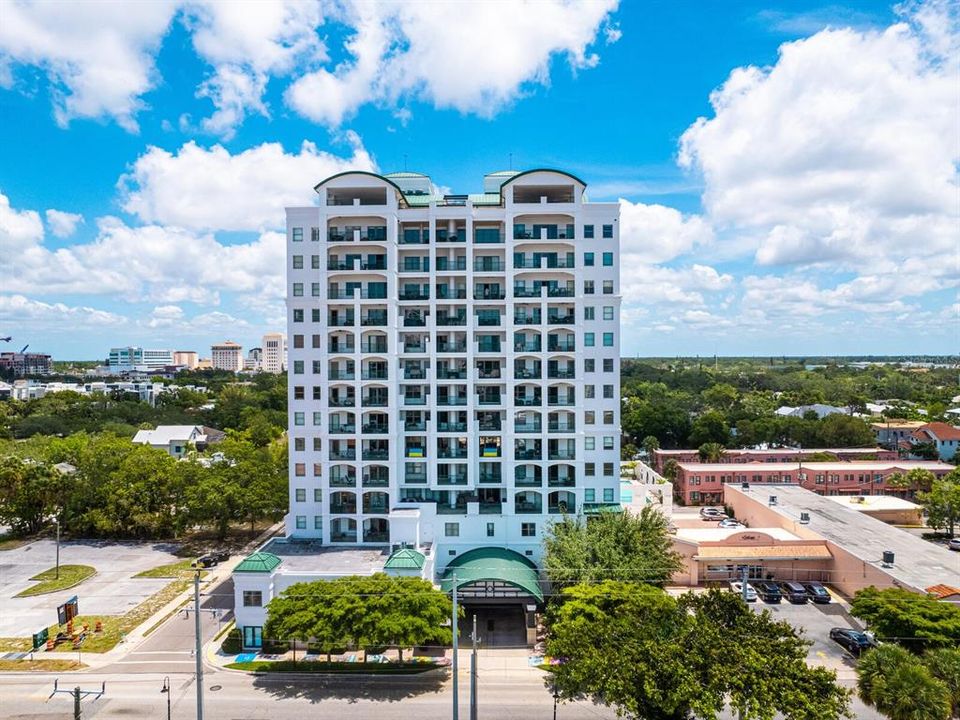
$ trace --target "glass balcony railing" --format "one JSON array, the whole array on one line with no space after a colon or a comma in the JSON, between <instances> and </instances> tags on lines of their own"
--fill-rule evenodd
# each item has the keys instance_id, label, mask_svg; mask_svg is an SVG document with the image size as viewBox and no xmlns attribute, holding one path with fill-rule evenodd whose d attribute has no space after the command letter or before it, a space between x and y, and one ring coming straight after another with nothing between
<instances>
[{"instance_id":1,"label":"glass balcony railing","mask_svg":"<svg viewBox=\"0 0 960 720\"><path fill-rule=\"evenodd\" d=\"M342 260L331 258L328 262L328 270L332 271L383 270L387 270L386 257L374 261Z\"/></svg>"},{"instance_id":2,"label":"glass balcony railing","mask_svg":"<svg viewBox=\"0 0 960 720\"><path fill-rule=\"evenodd\" d=\"M334 475L330 477L329 483L330 487L335 487L339 488L348 487L356 487L356 477L351 475Z\"/></svg>"},{"instance_id":3,"label":"glass balcony railing","mask_svg":"<svg viewBox=\"0 0 960 720\"><path fill-rule=\"evenodd\" d=\"M421 342L407 342L402 345L402 353L426 353L426 344Z\"/></svg>"},{"instance_id":4,"label":"glass balcony railing","mask_svg":"<svg viewBox=\"0 0 960 720\"><path fill-rule=\"evenodd\" d=\"M437 346L437 353L462 353L466 352L466 342L450 342L438 341Z\"/></svg>"},{"instance_id":5,"label":"glass balcony railing","mask_svg":"<svg viewBox=\"0 0 960 720\"><path fill-rule=\"evenodd\" d=\"M427 425L426 421L422 420L408 420L410 419L404 421L404 431L408 432L417 431L426 431Z\"/></svg>"},{"instance_id":6,"label":"glass balcony railing","mask_svg":"<svg viewBox=\"0 0 960 720\"><path fill-rule=\"evenodd\" d=\"M335 450L331 449L329 453L329 458L331 461L336 460L346 460L355 461L356 457L356 453L355 449L349 449Z\"/></svg>"},{"instance_id":7,"label":"glass balcony railing","mask_svg":"<svg viewBox=\"0 0 960 720\"><path fill-rule=\"evenodd\" d=\"M572 395L565 396L560 395L556 396L548 397L548 406L571 406L575 405L575 397Z\"/></svg>"},{"instance_id":8,"label":"glass balcony railing","mask_svg":"<svg viewBox=\"0 0 960 720\"><path fill-rule=\"evenodd\" d=\"M378 326L386 326L388 321L387 314L386 312L380 313L373 313L371 312L361 320L361 325L365 327Z\"/></svg>"},{"instance_id":9,"label":"glass balcony railing","mask_svg":"<svg viewBox=\"0 0 960 720\"><path fill-rule=\"evenodd\" d=\"M437 421L437 432L450 432L465 433L467 430L467 422L455 422Z\"/></svg>"},{"instance_id":10,"label":"glass balcony railing","mask_svg":"<svg viewBox=\"0 0 960 720\"><path fill-rule=\"evenodd\" d=\"M428 290L401 290L398 295L398 299L403 301L412 300L429 300L430 294Z\"/></svg>"},{"instance_id":11,"label":"glass balcony railing","mask_svg":"<svg viewBox=\"0 0 960 720\"><path fill-rule=\"evenodd\" d=\"M399 240L399 244L406 245L410 245L429 244L429 234L427 230L411 229L402 229Z\"/></svg>"},{"instance_id":12,"label":"glass balcony railing","mask_svg":"<svg viewBox=\"0 0 960 720\"><path fill-rule=\"evenodd\" d=\"M362 487L389 487L389 477L376 475L364 475L362 482Z\"/></svg>"},{"instance_id":13,"label":"glass balcony railing","mask_svg":"<svg viewBox=\"0 0 960 720\"><path fill-rule=\"evenodd\" d=\"M515 460L540 460L542 457L542 451L534 449L515 449Z\"/></svg>"},{"instance_id":14,"label":"glass balcony railing","mask_svg":"<svg viewBox=\"0 0 960 720\"><path fill-rule=\"evenodd\" d=\"M548 379L575 379L575 370L571 368L572 369L562 369L548 370Z\"/></svg>"},{"instance_id":15,"label":"glass balcony railing","mask_svg":"<svg viewBox=\"0 0 960 720\"><path fill-rule=\"evenodd\" d=\"M443 448L438 450L437 457L443 459L465 459L468 457L468 453L466 449L456 448Z\"/></svg>"},{"instance_id":16,"label":"glass balcony railing","mask_svg":"<svg viewBox=\"0 0 960 720\"><path fill-rule=\"evenodd\" d=\"M338 343L328 343L328 353L347 354L355 353L355 345L346 343L336 342Z\"/></svg>"},{"instance_id":17,"label":"glass balcony railing","mask_svg":"<svg viewBox=\"0 0 960 720\"><path fill-rule=\"evenodd\" d=\"M463 406L467 405L467 397L465 396L438 396L437 403L438 406Z\"/></svg>"},{"instance_id":18,"label":"glass balcony railing","mask_svg":"<svg viewBox=\"0 0 960 720\"><path fill-rule=\"evenodd\" d=\"M514 319L514 325L537 325L541 324L541 314L515 314Z\"/></svg>"},{"instance_id":19,"label":"glass balcony railing","mask_svg":"<svg viewBox=\"0 0 960 720\"><path fill-rule=\"evenodd\" d=\"M550 421L548 424L548 428L550 432L576 432L576 423L573 421Z\"/></svg>"},{"instance_id":20,"label":"glass balcony railing","mask_svg":"<svg viewBox=\"0 0 960 720\"><path fill-rule=\"evenodd\" d=\"M576 345L575 340L571 338L570 340L548 339L548 352L571 352L575 351Z\"/></svg>"},{"instance_id":21,"label":"glass balcony railing","mask_svg":"<svg viewBox=\"0 0 960 720\"><path fill-rule=\"evenodd\" d=\"M515 368L514 373L514 379L540 379L542 376L542 368L535 368L521 367L519 368Z\"/></svg>"},{"instance_id":22,"label":"glass balcony railing","mask_svg":"<svg viewBox=\"0 0 960 720\"><path fill-rule=\"evenodd\" d=\"M481 502L479 505L479 514L502 514L502 502Z\"/></svg>"},{"instance_id":23,"label":"glass balcony railing","mask_svg":"<svg viewBox=\"0 0 960 720\"><path fill-rule=\"evenodd\" d=\"M540 352L542 347L541 343L538 339L537 341L515 342L514 345L515 352Z\"/></svg>"},{"instance_id":24,"label":"glass balcony railing","mask_svg":"<svg viewBox=\"0 0 960 720\"><path fill-rule=\"evenodd\" d=\"M476 258L474 261L474 271L481 272L503 272L506 268L506 263L502 260L498 258Z\"/></svg>"},{"instance_id":25,"label":"glass balcony railing","mask_svg":"<svg viewBox=\"0 0 960 720\"><path fill-rule=\"evenodd\" d=\"M339 425L331 425L330 430L330 434L352 434L356 432L356 424L341 424Z\"/></svg>"},{"instance_id":26,"label":"glass balcony railing","mask_svg":"<svg viewBox=\"0 0 960 720\"><path fill-rule=\"evenodd\" d=\"M414 261L410 259L402 259L399 265L398 272L402 274L405 273L422 273L429 272L429 260L425 258Z\"/></svg>"},{"instance_id":27,"label":"glass balcony railing","mask_svg":"<svg viewBox=\"0 0 960 720\"><path fill-rule=\"evenodd\" d=\"M449 475L439 474L437 480L437 484L443 486L462 486L467 484L467 475ZM438 511L440 506L438 504Z\"/></svg>"},{"instance_id":28,"label":"glass balcony railing","mask_svg":"<svg viewBox=\"0 0 960 720\"><path fill-rule=\"evenodd\" d=\"M467 291L465 287L457 287L437 286L436 293L437 299L447 300L456 299L466 299Z\"/></svg>"},{"instance_id":29,"label":"glass balcony railing","mask_svg":"<svg viewBox=\"0 0 960 720\"><path fill-rule=\"evenodd\" d=\"M414 472L406 472L404 476L404 482L414 484L423 483L427 483L427 477L426 473Z\"/></svg>"},{"instance_id":30,"label":"glass balcony railing","mask_svg":"<svg viewBox=\"0 0 960 720\"><path fill-rule=\"evenodd\" d=\"M484 327L497 326L501 326L501 316L498 314L495 315L487 316L477 316L477 326Z\"/></svg>"},{"instance_id":31,"label":"glass balcony railing","mask_svg":"<svg viewBox=\"0 0 960 720\"><path fill-rule=\"evenodd\" d=\"M405 379L426 379L426 373L425 369L417 367L405 367L403 377Z\"/></svg>"},{"instance_id":32,"label":"glass balcony railing","mask_svg":"<svg viewBox=\"0 0 960 720\"><path fill-rule=\"evenodd\" d=\"M548 451L548 460L576 460L576 453L574 449L556 449L558 450Z\"/></svg>"},{"instance_id":33,"label":"glass balcony railing","mask_svg":"<svg viewBox=\"0 0 960 720\"><path fill-rule=\"evenodd\" d=\"M441 327L446 326L466 326L467 318L466 320L466 315L460 315L456 316L438 316L436 319L436 324Z\"/></svg>"},{"instance_id":34,"label":"glass balcony railing","mask_svg":"<svg viewBox=\"0 0 960 720\"><path fill-rule=\"evenodd\" d=\"M384 434L389 433L389 425L385 423L364 423L362 426L362 430L363 434Z\"/></svg>"},{"instance_id":35,"label":"glass balcony railing","mask_svg":"<svg viewBox=\"0 0 960 720\"><path fill-rule=\"evenodd\" d=\"M479 476L479 482L486 484L497 484L502 483L502 474L498 472L497 473L480 471Z\"/></svg>"},{"instance_id":36,"label":"glass balcony railing","mask_svg":"<svg viewBox=\"0 0 960 720\"><path fill-rule=\"evenodd\" d=\"M466 515L467 509L465 504L452 506L438 503L436 507L436 511L438 515ZM453 484L451 483L439 483L442 484Z\"/></svg>"},{"instance_id":37,"label":"glass balcony railing","mask_svg":"<svg viewBox=\"0 0 960 720\"><path fill-rule=\"evenodd\" d=\"M537 514L542 513L542 503L515 502L515 514Z\"/></svg>"},{"instance_id":38,"label":"glass balcony railing","mask_svg":"<svg viewBox=\"0 0 960 720\"><path fill-rule=\"evenodd\" d=\"M336 397L332 396L328 400L328 407L355 407L355 396Z\"/></svg>"},{"instance_id":39,"label":"glass balcony railing","mask_svg":"<svg viewBox=\"0 0 960 720\"><path fill-rule=\"evenodd\" d=\"M554 504L548 504L548 514L560 514L569 513L571 514L575 512L575 502L571 501L572 502L561 502Z\"/></svg>"},{"instance_id":40,"label":"glass balcony railing","mask_svg":"<svg viewBox=\"0 0 960 720\"><path fill-rule=\"evenodd\" d=\"M366 449L362 451L362 460L385 460L389 459L389 451L386 449Z\"/></svg>"},{"instance_id":41,"label":"glass balcony railing","mask_svg":"<svg viewBox=\"0 0 960 720\"><path fill-rule=\"evenodd\" d=\"M523 407L542 406L542 396L515 396L514 401L515 406Z\"/></svg>"},{"instance_id":42,"label":"glass balcony railing","mask_svg":"<svg viewBox=\"0 0 960 720\"><path fill-rule=\"evenodd\" d=\"M498 419L493 420L480 420L478 424L480 431L490 431L497 432L501 431L502 427L502 422Z\"/></svg>"},{"instance_id":43,"label":"glass balcony railing","mask_svg":"<svg viewBox=\"0 0 960 720\"><path fill-rule=\"evenodd\" d=\"M571 313L564 315L548 315L548 324L555 325L572 325L576 324L575 315Z\"/></svg>"},{"instance_id":44,"label":"glass balcony railing","mask_svg":"<svg viewBox=\"0 0 960 720\"><path fill-rule=\"evenodd\" d=\"M436 263L436 268L438 272L460 271L466 271L466 258L461 257L453 259L443 258L437 258Z\"/></svg>"},{"instance_id":45,"label":"glass balcony railing","mask_svg":"<svg viewBox=\"0 0 960 720\"><path fill-rule=\"evenodd\" d=\"M427 402L426 396L422 395L403 395L403 402L404 406L425 406Z\"/></svg>"},{"instance_id":46,"label":"glass balcony railing","mask_svg":"<svg viewBox=\"0 0 960 720\"><path fill-rule=\"evenodd\" d=\"M370 370L362 372L362 380L388 380L388 373L385 369L383 370Z\"/></svg>"},{"instance_id":47,"label":"glass balcony railing","mask_svg":"<svg viewBox=\"0 0 960 720\"><path fill-rule=\"evenodd\" d=\"M437 368L437 379L446 380L465 380L467 373L466 368L452 369L446 368L441 366Z\"/></svg>"},{"instance_id":48,"label":"glass balcony railing","mask_svg":"<svg viewBox=\"0 0 960 720\"><path fill-rule=\"evenodd\" d=\"M478 369L477 374L478 379L501 379L501 370L498 366L497 368L487 369Z\"/></svg>"},{"instance_id":49,"label":"glass balcony railing","mask_svg":"<svg viewBox=\"0 0 960 720\"><path fill-rule=\"evenodd\" d=\"M558 477L552 477L548 479L548 487L557 487L564 488L573 487L577 484L574 476L560 476Z\"/></svg>"},{"instance_id":50,"label":"glass balcony railing","mask_svg":"<svg viewBox=\"0 0 960 720\"><path fill-rule=\"evenodd\" d=\"M536 288L532 287L516 286L514 289L514 297L523 298L539 298L541 295L541 288L537 287Z\"/></svg>"},{"instance_id":51,"label":"glass balcony railing","mask_svg":"<svg viewBox=\"0 0 960 720\"><path fill-rule=\"evenodd\" d=\"M328 327L351 327L355 325L355 318L352 316L332 316L328 318Z\"/></svg>"},{"instance_id":52,"label":"glass balcony railing","mask_svg":"<svg viewBox=\"0 0 960 720\"><path fill-rule=\"evenodd\" d=\"M353 503L331 503L330 508L330 512L333 514L355 514L357 510L357 506L355 502Z\"/></svg>"},{"instance_id":53,"label":"glass balcony railing","mask_svg":"<svg viewBox=\"0 0 960 720\"><path fill-rule=\"evenodd\" d=\"M365 407L388 407L388 399L386 396L374 395L372 396L366 396L362 398L361 406Z\"/></svg>"},{"instance_id":54,"label":"glass balcony railing","mask_svg":"<svg viewBox=\"0 0 960 720\"><path fill-rule=\"evenodd\" d=\"M473 296L475 300L501 300L505 298L505 291L492 289L476 289Z\"/></svg>"},{"instance_id":55,"label":"glass balcony railing","mask_svg":"<svg viewBox=\"0 0 960 720\"><path fill-rule=\"evenodd\" d=\"M514 485L517 487L542 487L542 480L536 476L530 475L524 475L522 476L515 477Z\"/></svg>"},{"instance_id":56,"label":"glass balcony railing","mask_svg":"<svg viewBox=\"0 0 960 720\"><path fill-rule=\"evenodd\" d=\"M561 297L574 297L575 293L574 289L570 287L548 287L547 295L552 298Z\"/></svg>"},{"instance_id":57,"label":"glass balcony railing","mask_svg":"<svg viewBox=\"0 0 960 720\"><path fill-rule=\"evenodd\" d=\"M351 372L335 370L331 370L328 375L329 380L334 381L352 381L356 379L356 372Z\"/></svg>"},{"instance_id":58,"label":"glass balcony railing","mask_svg":"<svg viewBox=\"0 0 960 720\"><path fill-rule=\"evenodd\" d=\"M538 433L542 431L542 424L533 422L516 422L514 425L514 431L518 433Z\"/></svg>"}]
</instances>

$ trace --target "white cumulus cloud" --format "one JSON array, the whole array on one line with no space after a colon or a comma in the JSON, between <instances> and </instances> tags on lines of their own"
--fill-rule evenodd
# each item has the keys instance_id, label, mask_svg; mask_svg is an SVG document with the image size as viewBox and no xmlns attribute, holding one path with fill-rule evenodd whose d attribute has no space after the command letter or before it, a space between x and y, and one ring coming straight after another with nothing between
<instances>
[{"instance_id":1,"label":"white cumulus cloud","mask_svg":"<svg viewBox=\"0 0 960 720\"><path fill-rule=\"evenodd\" d=\"M53 235L59 238L65 238L71 236L75 231L78 224L83 222L84 218L81 214L71 213L54 209L48 209L45 214L47 223Z\"/></svg>"},{"instance_id":2,"label":"white cumulus cloud","mask_svg":"<svg viewBox=\"0 0 960 720\"><path fill-rule=\"evenodd\" d=\"M114 313L85 306L69 306L63 303L47 303L31 299L19 294L0 295L0 322L32 325L46 327L54 326L75 327L97 327L123 325L127 320L122 316Z\"/></svg>"}]
</instances>

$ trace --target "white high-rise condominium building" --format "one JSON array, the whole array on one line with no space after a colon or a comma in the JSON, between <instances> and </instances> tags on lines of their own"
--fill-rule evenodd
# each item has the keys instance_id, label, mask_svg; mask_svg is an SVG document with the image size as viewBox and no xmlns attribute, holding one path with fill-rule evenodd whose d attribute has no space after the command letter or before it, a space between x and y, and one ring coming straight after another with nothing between
<instances>
[{"instance_id":1,"label":"white high-rise condominium building","mask_svg":"<svg viewBox=\"0 0 960 720\"><path fill-rule=\"evenodd\" d=\"M244 366L244 360L242 350L242 346L231 341L225 341L224 343L212 345L211 350L212 356L212 368L237 372L242 370Z\"/></svg>"},{"instance_id":2,"label":"white high-rise condominium building","mask_svg":"<svg viewBox=\"0 0 960 720\"><path fill-rule=\"evenodd\" d=\"M262 341L262 370L265 372L278 374L284 371L287 365L287 343L286 336L282 333L268 333L263 336Z\"/></svg>"},{"instance_id":3,"label":"white high-rise condominium building","mask_svg":"<svg viewBox=\"0 0 960 720\"><path fill-rule=\"evenodd\" d=\"M563 171L497 172L484 177L482 194L431 196L431 178L416 173L342 173L317 184L318 206L287 209L290 480L289 536L339 544L432 544L438 572L465 550L490 546L508 548L537 562L547 521L564 513L595 512L619 504L619 204L587 202L584 182Z\"/></svg>"}]
</instances>

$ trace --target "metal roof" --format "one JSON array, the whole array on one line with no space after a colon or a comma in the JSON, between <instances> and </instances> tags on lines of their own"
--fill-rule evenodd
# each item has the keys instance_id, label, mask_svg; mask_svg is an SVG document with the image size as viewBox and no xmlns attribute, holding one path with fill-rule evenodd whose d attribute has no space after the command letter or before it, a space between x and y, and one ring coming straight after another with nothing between
<instances>
[{"instance_id":1,"label":"metal roof","mask_svg":"<svg viewBox=\"0 0 960 720\"><path fill-rule=\"evenodd\" d=\"M471 550L458 557L446 567L441 583L441 590L450 593L453 589L453 575L456 574L458 588L472 583L486 581L500 581L518 588L542 602L544 598L541 590L536 564L514 551L498 547L484 547Z\"/></svg>"},{"instance_id":2,"label":"metal roof","mask_svg":"<svg viewBox=\"0 0 960 720\"><path fill-rule=\"evenodd\" d=\"M404 171L400 171L398 172L393 172L385 174L384 177L393 178L425 178L430 176L421 173Z\"/></svg>"},{"instance_id":3,"label":"metal roof","mask_svg":"<svg viewBox=\"0 0 960 720\"><path fill-rule=\"evenodd\" d=\"M247 572L268 573L273 571L282 562L280 558L272 553L262 552L257 552L249 556L236 566L233 572Z\"/></svg>"},{"instance_id":4,"label":"metal roof","mask_svg":"<svg viewBox=\"0 0 960 720\"><path fill-rule=\"evenodd\" d=\"M417 550L410 548L401 548L393 553L387 560L384 565L384 569L421 569L425 562L425 555Z\"/></svg>"}]
</instances>

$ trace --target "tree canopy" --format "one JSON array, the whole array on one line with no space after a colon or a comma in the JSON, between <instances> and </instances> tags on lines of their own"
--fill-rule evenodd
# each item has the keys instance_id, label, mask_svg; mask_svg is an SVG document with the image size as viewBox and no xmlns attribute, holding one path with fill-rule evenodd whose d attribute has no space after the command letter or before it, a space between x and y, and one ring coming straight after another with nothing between
<instances>
[{"instance_id":1,"label":"tree canopy","mask_svg":"<svg viewBox=\"0 0 960 720\"><path fill-rule=\"evenodd\" d=\"M562 699L588 698L614 708L620 715L645 720L679 720L688 716L715 717L728 704L744 720L772 720L778 711L786 720L833 720L848 716L848 692L836 685L834 672L806 665L807 644L788 623L774 621L768 611L756 613L732 593L715 590L700 595L688 594L676 599L653 586L611 581L565 587L558 602L548 608L547 653L561 662L553 667L551 682Z\"/></svg>"},{"instance_id":2,"label":"tree canopy","mask_svg":"<svg viewBox=\"0 0 960 720\"><path fill-rule=\"evenodd\" d=\"M958 686L960 679L960 651L955 648L929 651L918 657L899 645L884 644L866 653L857 665L858 693L863 701L893 720L947 720L956 714L960 701Z\"/></svg>"},{"instance_id":3,"label":"tree canopy","mask_svg":"<svg viewBox=\"0 0 960 720\"><path fill-rule=\"evenodd\" d=\"M960 469L956 469L941 478L932 481L928 492L920 492L917 497L928 513L927 523L935 529L946 530L951 536L955 535L956 527L960 520Z\"/></svg>"},{"instance_id":4,"label":"tree canopy","mask_svg":"<svg viewBox=\"0 0 960 720\"><path fill-rule=\"evenodd\" d=\"M544 542L544 567L550 581L557 586L608 579L663 585L681 568L680 556L673 549L667 521L660 511L651 507L645 507L638 515L630 512L606 513L587 518L567 516L550 524Z\"/></svg>"},{"instance_id":5,"label":"tree canopy","mask_svg":"<svg viewBox=\"0 0 960 720\"><path fill-rule=\"evenodd\" d=\"M865 621L878 638L893 641L911 650L920 651L927 648L954 647L960 645L960 607L949 603L939 602L931 596L917 594L901 588L891 588L880 590L872 586L856 592L851 605L851 614Z\"/></svg>"}]
</instances>

